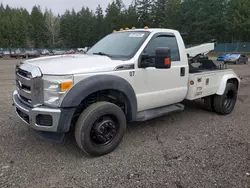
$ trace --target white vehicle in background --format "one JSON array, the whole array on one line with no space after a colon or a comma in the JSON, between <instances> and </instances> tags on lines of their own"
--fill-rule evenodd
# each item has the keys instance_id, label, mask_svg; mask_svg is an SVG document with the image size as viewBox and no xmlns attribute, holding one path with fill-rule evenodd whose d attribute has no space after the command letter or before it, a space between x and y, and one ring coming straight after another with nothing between
<instances>
[{"instance_id":1,"label":"white vehicle in background","mask_svg":"<svg viewBox=\"0 0 250 188\"><path fill-rule=\"evenodd\" d=\"M115 32L106 36L98 42L84 55L78 54L46 57L23 61L16 68L16 89L13 94L13 98L17 114L21 119L45 138L56 141L62 141L66 132L74 130L76 142L83 151L92 156L100 156L112 152L120 143L125 133L127 122L144 121L170 113L184 110L183 100L189 100L204 99L206 105L215 112L222 115L230 114L234 109L237 99L237 94L240 84L240 80L233 70L219 67L204 55L214 49L214 42L186 49L179 31L167 29L134 29Z\"/></svg>"},{"instance_id":2,"label":"white vehicle in background","mask_svg":"<svg viewBox=\"0 0 250 188\"><path fill-rule=\"evenodd\" d=\"M77 52L82 53L86 53L87 52L89 48L87 47L83 48L77 48Z\"/></svg>"},{"instance_id":3,"label":"white vehicle in background","mask_svg":"<svg viewBox=\"0 0 250 188\"><path fill-rule=\"evenodd\" d=\"M41 52L41 55L50 55L50 54L49 50L45 49L44 48Z\"/></svg>"}]
</instances>

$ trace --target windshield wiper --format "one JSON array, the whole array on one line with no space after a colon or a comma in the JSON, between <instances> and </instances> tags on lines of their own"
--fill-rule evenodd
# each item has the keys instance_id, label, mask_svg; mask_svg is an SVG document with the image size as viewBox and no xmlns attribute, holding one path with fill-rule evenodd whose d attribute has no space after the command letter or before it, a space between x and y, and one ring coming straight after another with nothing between
<instances>
[{"instance_id":1,"label":"windshield wiper","mask_svg":"<svg viewBox=\"0 0 250 188\"><path fill-rule=\"evenodd\" d=\"M92 53L95 55L99 55L106 56L111 58L112 56L103 52L100 52L96 53Z\"/></svg>"}]
</instances>

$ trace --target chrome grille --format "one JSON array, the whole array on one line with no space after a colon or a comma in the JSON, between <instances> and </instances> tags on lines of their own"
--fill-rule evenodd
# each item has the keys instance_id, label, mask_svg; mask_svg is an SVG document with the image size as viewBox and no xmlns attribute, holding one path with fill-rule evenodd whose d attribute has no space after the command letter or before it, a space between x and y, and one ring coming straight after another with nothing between
<instances>
[{"instance_id":1,"label":"chrome grille","mask_svg":"<svg viewBox=\"0 0 250 188\"><path fill-rule=\"evenodd\" d=\"M30 74L28 74L30 73L26 71L19 68L18 71L18 73L19 75L25 77L23 78L28 78Z\"/></svg>"},{"instance_id":2,"label":"chrome grille","mask_svg":"<svg viewBox=\"0 0 250 188\"><path fill-rule=\"evenodd\" d=\"M35 106L41 104L42 104L42 86L41 73L38 67L32 66L34 65L24 64L20 64L16 66L16 85L17 91L19 95L20 100L26 104L30 106Z\"/></svg>"}]
</instances>

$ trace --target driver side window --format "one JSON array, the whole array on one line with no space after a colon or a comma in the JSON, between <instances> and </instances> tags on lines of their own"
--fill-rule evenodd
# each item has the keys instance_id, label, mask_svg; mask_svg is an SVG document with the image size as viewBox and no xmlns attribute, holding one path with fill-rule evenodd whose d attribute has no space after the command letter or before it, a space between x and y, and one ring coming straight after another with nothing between
<instances>
[{"instance_id":1,"label":"driver side window","mask_svg":"<svg viewBox=\"0 0 250 188\"><path fill-rule=\"evenodd\" d=\"M171 61L180 61L180 57L178 45L175 36L167 36L161 35L163 36L159 36L151 40L147 46L144 51L145 53L151 56L154 56L155 54L156 48L161 47L167 47L171 49Z\"/></svg>"}]
</instances>

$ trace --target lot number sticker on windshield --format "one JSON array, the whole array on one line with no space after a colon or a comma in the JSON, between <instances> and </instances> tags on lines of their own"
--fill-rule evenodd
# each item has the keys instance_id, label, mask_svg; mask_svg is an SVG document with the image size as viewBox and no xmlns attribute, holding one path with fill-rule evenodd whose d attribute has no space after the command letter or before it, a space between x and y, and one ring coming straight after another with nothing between
<instances>
[{"instance_id":1,"label":"lot number sticker on windshield","mask_svg":"<svg viewBox=\"0 0 250 188\"><path fill-rule=\"evenodd\" d=\"M131 37L139 37L140 38L144 36L144 32L143 34L134 33L132 33L128 36Z\"/></svg>"}]
</instances>

